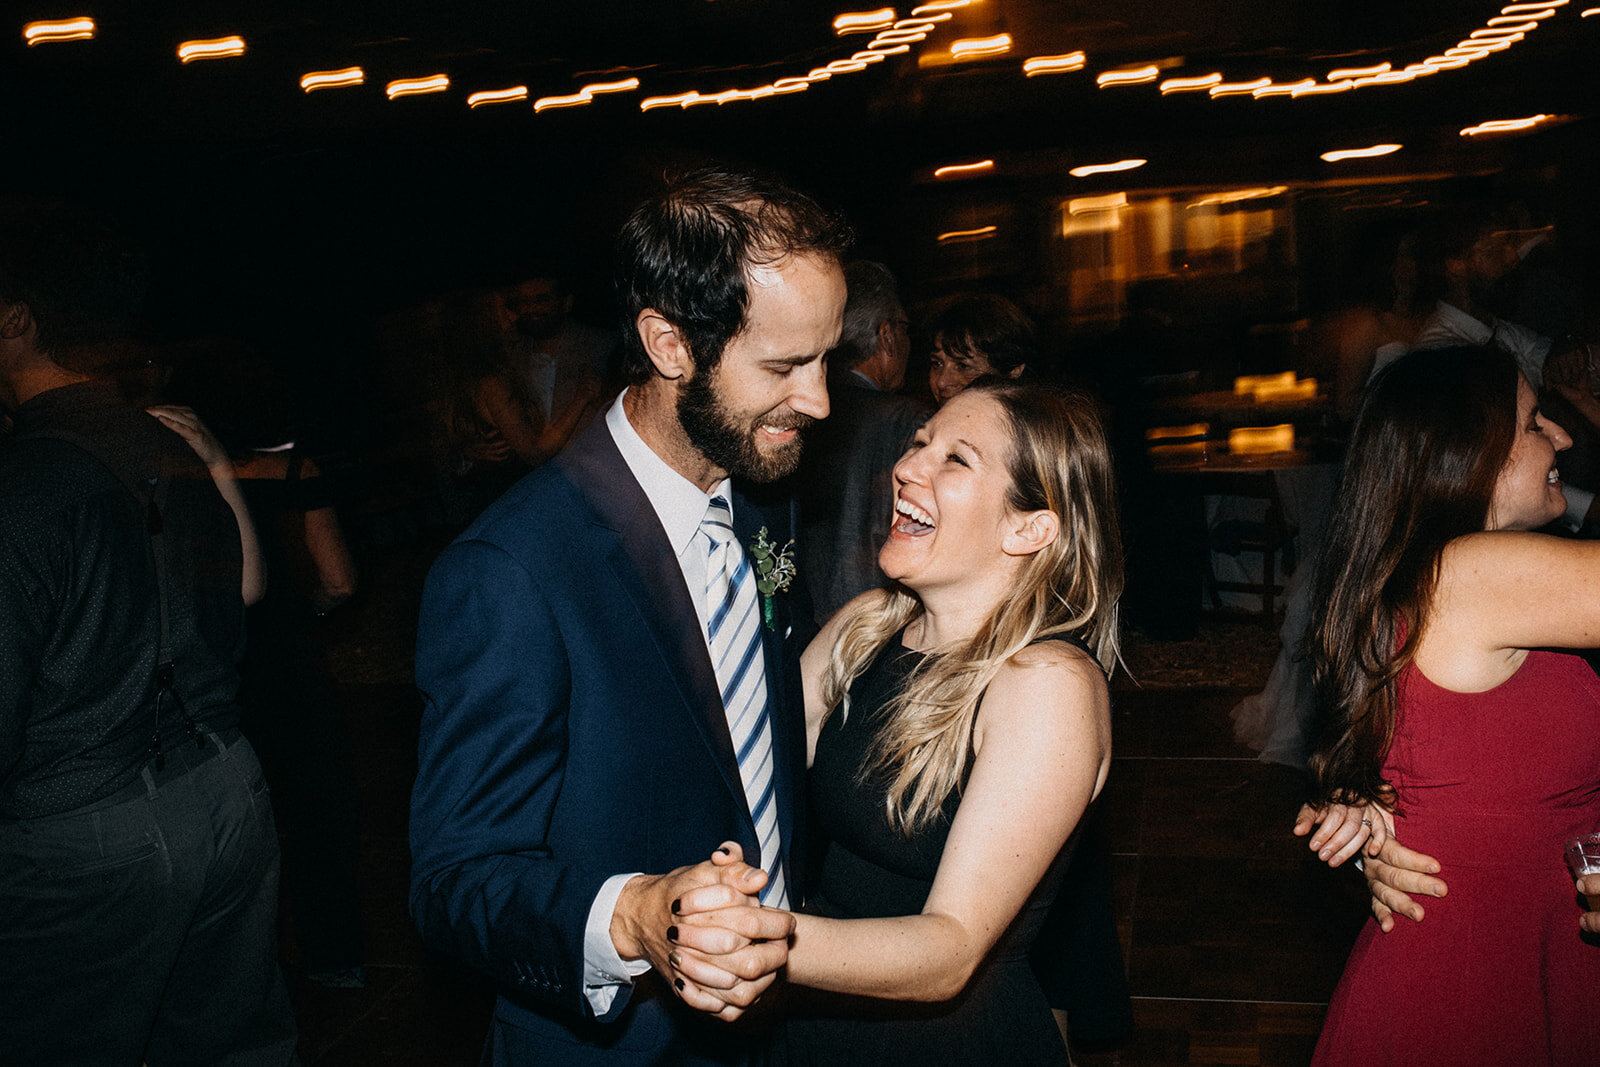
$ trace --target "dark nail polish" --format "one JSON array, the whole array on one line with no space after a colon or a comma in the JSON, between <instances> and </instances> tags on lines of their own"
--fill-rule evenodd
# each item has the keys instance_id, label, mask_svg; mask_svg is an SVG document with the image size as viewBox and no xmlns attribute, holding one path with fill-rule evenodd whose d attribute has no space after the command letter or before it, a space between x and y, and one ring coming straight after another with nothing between
<instances>
[{"instance_id":1,"label":"dark nail polish","mask_svg":"<svg viewBox=\"0 0 1600 1067\"><path fill-rule=\"evenodd\" d=\"M681 978L676 978L674 981L674 985L677 990L681 992L685 987L685 981Z\"/></svg>"},{"instance_id":2,"label":"dark nail polish","mask_svg":"<svg viewBox=\"0 0 1600 1067\"><path fill-rule=\"evenodd\" d=\"M671 904L671 911L674 915L679 914L681 901L678 899L674 899Z\"/></svg>"},{"instance_id":3,"label":"dark nail polish","mask_svg":"<svg viewBox=\"0 0 1600 1067\"><path fill-rule=\"evenodd\" d=\"M673 942L677 942L679 934L678 927L674 925L669 927L666 935L669 941Z\"/></svg>"}]
</instances>

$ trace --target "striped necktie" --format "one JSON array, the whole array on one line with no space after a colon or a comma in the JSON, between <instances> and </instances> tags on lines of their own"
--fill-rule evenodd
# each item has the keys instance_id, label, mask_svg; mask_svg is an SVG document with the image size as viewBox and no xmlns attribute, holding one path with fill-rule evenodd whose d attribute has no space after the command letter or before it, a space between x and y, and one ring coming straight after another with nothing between
<instances>
[{"instance_id":1,"label":"striped necktie","mask_svg":"<svg viewBox=\"0 0 1600 1067\"><path fill-rule=\"evenodd\" d=\"M761 635L761 614L757 602L756 577L734 536L729 505L722 497L712 497L700 529L709 542L705 591L710 651L745 794L759 842L761 862L769 877L759 897L764 904L787 909L788 903L776 813L772 737Z\"/></svg>"}]
</instances>

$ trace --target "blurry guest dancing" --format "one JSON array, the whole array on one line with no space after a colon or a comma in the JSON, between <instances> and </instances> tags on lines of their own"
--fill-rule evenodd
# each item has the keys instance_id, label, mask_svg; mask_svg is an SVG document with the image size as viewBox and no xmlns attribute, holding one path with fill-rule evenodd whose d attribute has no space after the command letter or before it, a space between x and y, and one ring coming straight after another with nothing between
<instances>
[{"instance_id":1,"label":"blurry guest dancing","mask_svg":"<svg viewBox=\"0 0 1600 1067\"><path fill-rule=\"evenodd\" d=\"M897 519L879 561L898 587L862 593L829 622L801 659L807 706L811 816L829 842L806 914L798 915L786 970L789 983L841 995L795 1004L787 1051L796 1063L969 1064L1066 1062L1065 1048L1027 954L1061 879L1075 826L1105 781L1110 757L1109 699L1104 668L1116 662L1121 560L1110 460L1100 422L1091 401L992 378L968 388L926 423L894 470ZM696 951L724 951L729 939L698 906L706 890L695 890L680 902L678 974L690 983L718 986L729 980Z\"/></svg>"},{"instance_id":2,"label":"blurry guest dancing","mask_svg":"<svg viewBox=\"0 0 1600 1067\"><path fill-rule=\"evenodd\" d=\"M1032 322L1018 306L999 295L979 294L959 298L944 308L933 320L934 345L929 369L929 387L936 403L942 406L974 380L988 374L1017 379L1028 371L1030 363L1037 361L1035 330Z\"/></svg>"},{"instance_id":3,"label":"blurry guest dancing","mask_svg":"<svg viewBox=\"0 0 1600 1067\"><path fill-rule=\"evenodd\" d=\"M1600 545L1529 533L1561 516L1565 507L1555 456L1570 443L1563 430L1540 415L1532 387L1509 355L1485 348L1415 352L1379 373L1358 416L1318 577L1309 653L1320 696L1336 718L1312 763L1323 808L1303 810L1296 828L1331 863L1364 849L1368 874L1432 893L1425 921L1394 925L1390 907L1420 921L1423 909L1393 887L1376 885L1375 921L1362 930L1330 1007L1315 1059L1318 1064L1587 1064L1600 1046L1600 1019L1592 1000L1600 981L1600 949L1579 939L1580 906L1562 860L1565 840L1600 828L1600 682L1582 659L1547 649L1591 646L1600 630ZM1450 894L1439 879L1394 873L1396 865L1445 874Z\"/></svg>"}]
</instances>

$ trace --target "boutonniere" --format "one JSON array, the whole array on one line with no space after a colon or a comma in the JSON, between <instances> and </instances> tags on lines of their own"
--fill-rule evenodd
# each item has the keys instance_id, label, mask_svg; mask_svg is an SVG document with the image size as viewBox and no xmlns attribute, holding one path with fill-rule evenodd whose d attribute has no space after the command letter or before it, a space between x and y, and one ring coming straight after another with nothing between
<instances>
[{"instance_id":1,"label":"boutonniere","mask_svg":"<svg viewBox=\"0 0 1600 1067\"><path fill-rule=\"evenodd\" d=\"M775 630L774 594L788 590L796 574L796 568L793 556L794 540L790 540L780 548L768 538L768 530L764 525L756 535L749 548L757 579L757 587L762 599L763 619L768 630Z\"/></svg>"}]
</instances>

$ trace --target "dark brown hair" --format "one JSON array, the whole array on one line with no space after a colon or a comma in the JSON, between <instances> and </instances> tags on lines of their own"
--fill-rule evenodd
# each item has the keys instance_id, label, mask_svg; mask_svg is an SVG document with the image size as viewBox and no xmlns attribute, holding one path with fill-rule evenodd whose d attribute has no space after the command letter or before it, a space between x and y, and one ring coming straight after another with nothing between
<instances>
[{"instance_id":1,"label":"dark brown hair","mask_svg":"<svg viewBox=\"0 0 1600 1067\"><path fill-rule=\"evenodd\" d=\"M1496 481L1507 460L1515 432L1518 370L1511 357L1492 349L1460 348L1411 353L1383 370L1372 383L1357 418L1316 575L1313 603L1318 606L1306 639L1306 650L1326 726L1323 741L1311 762L1320 801L1377 801L1392 807L1399 799L1393 786L1382 777L1382 767L1398 723L1397 678L1412 661L1430 609L1444 549L1453 539L1485 529Z\"/></svg>"}]
</instances>

